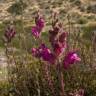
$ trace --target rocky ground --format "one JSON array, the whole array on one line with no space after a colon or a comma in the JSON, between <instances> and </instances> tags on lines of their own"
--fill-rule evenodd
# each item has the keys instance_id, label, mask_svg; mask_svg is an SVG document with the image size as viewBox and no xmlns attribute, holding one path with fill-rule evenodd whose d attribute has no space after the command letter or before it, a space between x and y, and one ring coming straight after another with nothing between
<instances>
[{"instance_id":1,"label":"rocky ground","mask_svg":"<svg viewBox=\"0 0 96 96\"><path fill-rule=\"evenodd\" d=\"M53 9L54 8L58 10L62 16L63 18L65 14L70 14L72 17L72 19L78 22L80 21L76 20L79 18L77 17L83 17L79 20L83 19L81 20L89 19L86 21L90 21L89 22L93 20L95 20L96 22L96 0L50 0L52 1L48 0L22 0L28 5L26 9L25 8L25 12L24 15L25 19L32 19L31 16L34 12L34 8L39 7L37 8L44 10L42 11L48 14L49 10ZM11 14L7 11L8 9L15 1L18 2L18 0L0 0L0 20L1 22L5 20L10 20Z\"/></svg>"}]
</instances>

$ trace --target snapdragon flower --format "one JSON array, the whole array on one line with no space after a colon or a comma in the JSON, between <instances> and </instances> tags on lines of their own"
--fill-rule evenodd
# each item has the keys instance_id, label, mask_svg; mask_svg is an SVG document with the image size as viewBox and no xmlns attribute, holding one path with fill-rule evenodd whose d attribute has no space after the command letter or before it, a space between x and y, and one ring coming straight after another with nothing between
<instances>
[{"instance_id":1,"label":"snapdragon flower","mask_svg":"<svg viewBox=\"0 0 96 96\"><path fill-rule=\"evenodd\" d=\"M45 23L44 19L42 18L38 18L40 19L36 20L35 24L36 22L36 26L37 26L41 29L44 27Z\"/></svg>"},{"instance_id":2,"label":"snapdragon flower","mask_svg":"<svg viewBox=\"0 0 96 96\"><path fill-rule=\"evenodd\" d=\"M13 27L9 26L6 30L4 35L7 40L7 42L11 42L12 38L14 38L14 37L16 33L15 29Z\"/></svg>"},{"instance_id":3,"label":"snapdragon flower","mask_svg":"<svg viewBox=\"0 0 96 96\"><path fill-rule=\"evenodd\" d=\"M76 52L72 51L68 52L68 53L65 57L63 62L64 66L65 69L69 68L71 64L74 64L76 62L81 61L80 57L78 56Z\"/></svg>"},{"instance_id":4,"label":"snapdragon flower","mask_svg":"<svg viewBox=\"0 0 96 96\"><path fill-rule=\"evenodd\" d=\"M32 33L36 38L40 37L40 35L42 31L43 27L44 29L45 23L45 22L43 18L38 16L39 17L35 18L35 23L36 25L32 27Z\"/></svg>"},{"instance_id":5,"label":"snapdragon flower","mask_svg":"<svg viewBox=\"0 0 96 96\"><path fill-rule=\"evenodd\" d=\"M42 58L44 61L48 61L50 63L54 63L55 59L55 56L54 55L49 48L46 47L45 44L41 44L38 48L32 48L32 55L36 57Z\"/></svg>"},{"instance_id":6,"label":"snapdragon flower","mask_svg":"<svg viewBox=\"0 0 96 96\"><path fill-rule=\"evenodd\" d=\"M53 50L56 56L58 56L63 53L66 47L66 43L64 44L65 43L56 42L54 43L53 44L52 48L53 46Z\"/></svg>"},{"instance_id":7,"label":"snapdragon flower","mask_svg":"<svg viewBox=\"0 0 96 96\"><path fill-rule=\"evenodd\" d=\"M33 26L32 29L32 34L36 37L38 38L40 35L40 31L37 26Z\"/></svg>"}]
</instances>

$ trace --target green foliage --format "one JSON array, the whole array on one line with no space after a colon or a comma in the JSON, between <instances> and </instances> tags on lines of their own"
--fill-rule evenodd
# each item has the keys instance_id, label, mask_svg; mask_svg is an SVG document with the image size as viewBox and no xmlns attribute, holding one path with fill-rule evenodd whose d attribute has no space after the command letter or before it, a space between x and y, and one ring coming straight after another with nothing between
<instances>
[{"instance_id":1,"label":"green foliage","mask_svg":"<svg viewBox=\"0 0 96 96\"><path fill-rule=\"evenodd\" d=\"M5 26L4 24L0 24L0 47L4 47L3 42L3 37L5 29L4 30Z\"/></svg>"},{"instance_id":2,"label":"green foliage","mask_svg":"<svg viewBox=\"0 0 96 96\"><path fill-rule=\"evenodd\" d=\"M10 86L8 82L6 81L0 81L0 96L8 96L9 93L8 92L9 89L7 88L11 88L8 86Z\"/></svg>"},{"instance_id":3,"label":"green foliage","mask_svg":"<svg viewBox=\"0 0 96 96\"><path fill-rule=\"evenodd\" d=\"M92 40L93 37L93 33L96 29L96 23L92 22L94 23L89 23L82 27L83 31L83 38L87 39L88 40Z\"/></svg>"},{"instance_id":4,"label":"green foliage","mask_svg":"<svg viewBox=\"0 0 96 96\"><path fill-rule=\"evenodd\" d=\"M78 24L86 24L88 21L88 19L84 17L80 17L77 21Z\"/></svg>"}]
</instances>

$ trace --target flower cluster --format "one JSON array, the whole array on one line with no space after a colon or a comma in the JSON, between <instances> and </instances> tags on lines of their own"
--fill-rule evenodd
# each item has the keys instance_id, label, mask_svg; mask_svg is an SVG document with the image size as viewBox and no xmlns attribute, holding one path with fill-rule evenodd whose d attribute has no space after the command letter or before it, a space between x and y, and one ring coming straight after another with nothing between
<instances>
[{"instance_id":1,"label":"flower cluster","mask_svg":"<svg viewBox=\"0 0 96 96\"><path fill-rule=\"evenodd\" d=\"M6 30L4 35L7 41L7 42L11 42L12 38L14 38L14 37L16 33L15 29L11 26L9 26Z\"/></svg>"},{"instance_id":2,"label":"flower cluster","mask_svg":"<svg viewBox=\"0 0 96 96\"><path fill-rule=\"evenodd\" d=\"M59 21L58 23L58 20L54 20L53 23L52 28L53 29L49 30L49 41L51 44L54 52L56 56L58 56L62 53L63 53L66 47L66 44L67 32L64 31L62 27L62 25Z\"/></svg>"},{"instance_id":3,"label":"flower cluster","mask_svg":"<svg viewBox=\"0 0 96 96\"><path fill-rule=\"evenodd\" d=\"M41 58L45 61L47 61L51 63L54 63L55 57L53 53L51 52L49 48L47 48L45 44L42 44L38 47L40 48L32 48L32 51L31 49L33 56Z\"/></svg>"},{"instance_id":4,"label":"flower cluster","mask_svg":"<svg viewBox=\"0 0 96 96\"><path fill-rule=\"evenodd\" d=\"M58 20L56 17L52 23L52 28L53 29L49 30L49 42L51 43L52 49L53 50L51 50L44 45L46 44L41 44L39 48L32 48L32 52L33 56L41 58L45 61L48 61L50 63L55 63L55 62L58 58L62 56L67 46L67 41L66 43L67 38L67 34L68 36L67 31L66 33L63 29L62 23L58 21ZM66 55L64 59L63 57L63 62L62 60L61 64L62 62L65 69L69 68L71 64L73 64L78 61L80 61L80 59L76 52L77 51L73 51L71 52L69 51ZM43 19L38 17L38 19L36 16L35 20L36 18L35 23L36 21L36 26L31 29L34 31L32 31L35 35L33 36L38 37L41 31L44 26L44 24ZM39 29L36 27L42 28L38 30Z\"/></svg>"},{"instance_id":5,"label":"flower cluster","mask_svg":"<svg viewBox=\"0 0 96 96\"><path fill-rule=\"evenodd\" d=\"M40 34L43 28L44 28L45 22L43 17L39 14L37 14L37 16L35 18L35 23L36 25L32 27L32 33L36 38L40 37Z\"/></svg>"}]
</instances>

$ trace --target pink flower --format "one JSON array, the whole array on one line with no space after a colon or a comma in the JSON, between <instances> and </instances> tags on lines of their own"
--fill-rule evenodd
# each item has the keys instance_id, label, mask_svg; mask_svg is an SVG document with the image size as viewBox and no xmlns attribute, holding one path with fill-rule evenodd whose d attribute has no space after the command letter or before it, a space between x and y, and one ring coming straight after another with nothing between
<instances>
[{"instance_id":1,"label":"pink flower","mask_svg":"<svg viewBox=\"0 0 96 96\"><path fill-rule=\"evenodd\" d=\"M55 56L54 56L49 48L47 48L45 44L41 44L40 48L39 46L39 51L43 60L46 61L51 62L49 63L53 63L55 59Z\"/></svg>"},{"instance_id":2,"label":"pink flower","mask_svg":"<svg viewBox=\"0 0 96 96\"><path fill-rule=\"evenodd\" d=\"M54 59L54 56L49 49L44 49L46 50L43 50L41 54L43 56L41 56L44 61L49 61L47 62L53 63Z\"/></svg>"},{"instance_id":3,"label":"pink flower","mask_svg":"<svg viewBox=\"0 0 96 96\"><path fill-rule=\"evenodd\" d=\"M36 20L36 26L37 26L41 29L44 27L45 23L44 19L42 18L38 18L40 19Z\"/></svg>"},{"instance_id":4,"label":"pink flower","mask_svg":"<svg viewBox=\"0 0 96 96\"><path fill-rule=\"evenodd\" d=\"M58 42L54 43L53 44L53 50L56 56L58 56L63 53L65 48L66 48L66 45L62 43Z\"/></svg>"},{"instance_id":5,"label":"pink flower","mask_svg":"<svg viewBox=\"0 0 96 96\"><path fill-rule=\"evenodd\" d=\"M9 26L6 30L4 36L6 37L7 41L7 42L11 42L12 38L14 38L14 37L16 33L15 29L13 27Z\"/></svg>"},{"instance_id":6,"label":"pink flower","mask_svg":"<svg viewBox=\"0 0 96 96\"><path fill-rule=\"evenodd\" d=\"M71 65L69 64L74 64L76 62L81 61L80 57L78 56L76 52L69 52L65 57L64 62L63 60L64 64L64 68L66 69Z\"/></svg>"},{"instance_id":7,"label":"pink flower","mask_svg":"<svg viewBox=\"0 0 96 96\"><path fill-rule=\"evenodd\" d=\"M32 48L32 54L33 56L41 58L45 61L47 61L51 63L54 63L55 59L54 53L53 55L51 51L51 50L44 45L46 44L41 44L39 48L35 49L37 48Z\"/></svg>"},{"instance_id":8,"label":"pink flower","mask_svg":"<svg viewBox=\"0 0 96 96\"><path fill-rule=\"evenodd\" d=\"M41 58L41 53L39 49L40 48L32 48L31 51L32 55L37 58Z\"/></svg>"},{"instance_id":9,"label":"pink flower","mask_svg":"<svg viewBox=\"0 0 96 96\"><path fill-rule=\"evenodd\" d=\"M33 26L32 29L32 33L37 39L39 37L41 32L43 28L45 23L43 18L38 18L35 20L36 26Z\"/></svg>"},{"instance_id":10,"label":"pink flower","mask_svg":"<svg viewBox=\"0 0 96 96\"><path fill-rule=\"evenodd\" d=\"M32 48L31 51L33 56L36 56L37 52L37 49L36 48Z\"/></svg>"},{"instance_id":11,"label":"pink flower","mask_svg":"<svg viewBox=\"0 0 96 96\"><path fill-rule=\"evenodd\" d=\"M32 29L32 34L36 37L38 38L40 34L40 31L37 26L33 26Z\"/></svg>"}]
</instances>

